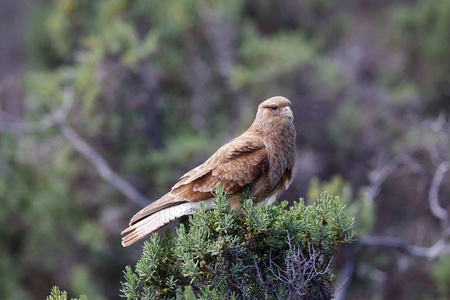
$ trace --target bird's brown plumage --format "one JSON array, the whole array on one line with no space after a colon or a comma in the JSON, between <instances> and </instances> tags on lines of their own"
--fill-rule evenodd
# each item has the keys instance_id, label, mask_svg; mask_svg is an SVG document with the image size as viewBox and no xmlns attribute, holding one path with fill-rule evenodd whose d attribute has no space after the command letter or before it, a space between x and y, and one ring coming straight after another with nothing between
<instances>
[{"instance_id":1,"label":"bird's brown plumage","mask_svg":"<svg viewBox=\"0 0 450 300\"><path fill-rule=\"evenodd\" d=\"M277 96L262 102L259 106L255 120L249 129L240 136L230 141L217 150L206 162L185 174L172 188L170 192L141 210L131 219L129 227L121 233L126 234L122 239L123 246L128 246L150 234L171 221L184 215L190 214L199 206L199 202L203 201L207 210L211 208L211 199L217 183L221 184L228 197L231 207L235 209L239 207L239 194L244 188L249 187L251 195L255 197L256 202L262 201L273 202L283 190L289 186L292 180L292 175L295 159L295 139L296 135L290 101L283 97Z\"/></svg>"}]
</instances>

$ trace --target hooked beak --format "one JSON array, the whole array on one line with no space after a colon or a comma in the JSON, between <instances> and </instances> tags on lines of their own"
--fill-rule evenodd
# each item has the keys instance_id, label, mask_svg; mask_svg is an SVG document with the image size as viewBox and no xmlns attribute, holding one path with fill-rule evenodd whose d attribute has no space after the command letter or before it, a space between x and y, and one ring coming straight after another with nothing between
<instances>
[{"instance_id":1,"label":"hooked beak","mask_svg":"<svg viewBox=\"0 0 450 300\"><path fill-rule=\"evenodd\" d=\"M285 107L283 111L280 114L280 115L285 117L294 119L293 113L290 107L286 106L288 107Z\"/></svg>"}]
</instances>

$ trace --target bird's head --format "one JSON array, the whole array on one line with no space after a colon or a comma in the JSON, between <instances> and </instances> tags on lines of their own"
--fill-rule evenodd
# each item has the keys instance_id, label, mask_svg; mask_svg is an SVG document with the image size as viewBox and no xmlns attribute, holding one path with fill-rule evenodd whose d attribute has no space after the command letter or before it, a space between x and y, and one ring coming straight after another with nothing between
<instances>
[{"instance_id":1,"label":"bird's head","mask_svg":"<svg viewBox=\"0 0 450 300\"><path fill-rule=\"evenodd\" d=\"M256 117L255 122L261 124L269 124L274 123L279 124L283 124L287 125L292 124L294 117L291 107L291 102L286 98L281 96L278 96L267 99L258 106L258 111Z\"/></svg>"}]
</instances>

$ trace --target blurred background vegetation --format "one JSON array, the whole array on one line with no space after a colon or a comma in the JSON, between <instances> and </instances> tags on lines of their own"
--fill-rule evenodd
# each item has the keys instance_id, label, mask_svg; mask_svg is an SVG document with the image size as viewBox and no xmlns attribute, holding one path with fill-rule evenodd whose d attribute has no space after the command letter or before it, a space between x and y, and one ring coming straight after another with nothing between
<instances>
[{"instance_id":1,"label":"blurred background vegetation","mask_svg":"<svg viewBox=\"0 0 450 300\"><path fill-rule=\"evenodd\" d=\"M283 95L293 102L297 132L297 162L294 182L281 198L292 202L300 197L314 200L323 189L340 196L356 219L360 242L342 249L335 267L339 297L350 299L448 299L450 295L450 259L448 255L450 190L449 162L450 154L450 0L432 1L398 0L394 1L268 0L173 0L159 1L137 0L26 0L22 1L2 0L0 4L0 196L0 294L2 299L44 299L54 284L74 295L85 294L91 299L117 299L125 265L134 265L142 251L139 245L124 250L120 244L120 232L140 207L103 180L96 169L62 134L59 126L43 126L60 108L65 87L74 90L74 99L65 121L108 162L112 169L150 199L157 199L186 171L202 162L226 141L241 133L252 123L258 103L272 96ZM415 245L425 252L410 251L409 245ZM391 243L383 237L389 237L402 244Z\"/></svg>"}]
</instances>

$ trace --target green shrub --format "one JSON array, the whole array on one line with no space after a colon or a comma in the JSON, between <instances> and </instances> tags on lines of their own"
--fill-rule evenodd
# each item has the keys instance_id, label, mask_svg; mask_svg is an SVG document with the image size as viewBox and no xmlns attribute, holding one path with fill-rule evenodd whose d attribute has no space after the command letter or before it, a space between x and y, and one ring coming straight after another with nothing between
<instances>
[{"instance_id":1,"label":"green shrub","mask_svg":"<svg viewBox=\"0 0 450 300\"><path fill-rule=\"evenodd\" d=\"M60 289L58 287L54 286L51 291L51 294L45 299L48 300L69 300L67 299L76 300L87 300L87 298L85 295L79 296L81 297L77 299L75 298L68 298L67 292L63 291L60 291Z\"/></svg>"},{"instance_id":2,"label":"green shrub","mask_svg":"<svg viewBox=\"0 0 450 300\"><path fill-rule=\"evenodd\" d=\"M222 190L219 186L212 211L206 212L203 206L179 226L176 237L169 230L162 236L155 234L144 244L143 253L134 270L128 265L125 271L125 280L122 284L122 296L131 299L243 299L331 299L334 290L332 284L333 276L329 268L338 246L351 240L354 235L352 231L353 219L345 215L337 197L322 192L315 204L306 207L302 199L288 209L286 201L274 205L254 204L252 198L243 194L240 211L232 211Z\"/></svg>"}]
</instances>

